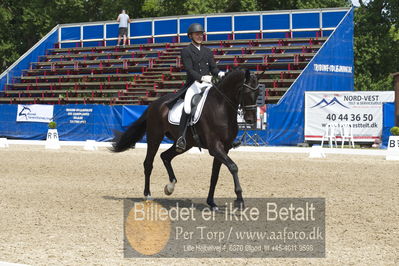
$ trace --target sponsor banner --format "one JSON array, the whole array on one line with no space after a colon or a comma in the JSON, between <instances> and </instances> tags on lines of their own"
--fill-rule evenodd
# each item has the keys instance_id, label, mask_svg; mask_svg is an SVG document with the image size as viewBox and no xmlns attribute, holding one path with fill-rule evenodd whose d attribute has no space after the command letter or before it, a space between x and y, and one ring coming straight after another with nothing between
<instances>
[{"instance_id":1,"label":"sponsor banner","mask_svg":"<svg viewBox=\"0 0 399 266\"><path fill-rule=\"evenodd\" d=\"M19 122L36 122L49 123L53 118L54 106L52 105L18 105L17 112L16 121Z\"/></svg>"},{"instance_id":2,"label":"sponsor banner","mask_svg":"<svg viewBox=\"0 0 399 266\"><path fill-rule=\"evenodd\" d=\"M337 91L333 92L305 92L305 140L321 141L328 125L336 129L335 135L340 139L340 128L351 126L353 137L356 142L373 142L381 137L383 126L383 119L382 107L384 102L394 102L394 91L376 91L340 92Z\"/></svg>"}]
</instances>

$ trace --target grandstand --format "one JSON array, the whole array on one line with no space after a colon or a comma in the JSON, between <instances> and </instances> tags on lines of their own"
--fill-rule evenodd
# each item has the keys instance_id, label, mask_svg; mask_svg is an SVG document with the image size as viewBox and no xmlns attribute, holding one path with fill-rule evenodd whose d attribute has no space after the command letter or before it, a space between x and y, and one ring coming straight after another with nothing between
<instances>
[{"instance_id":1,"label":"grandstand","mask_svg":"<svg viewBox=\"0 0 399 266\"><path fill-rule=\"evenodd\" d=\"M284 100L300 105L296 95L302 95L305 90L353 90L353 73L348 76L338 89L331 80L336 79L327 73L316 73L309 64L320 59L323 64L332 64L339 59L339 64L353 66L353 10L346 8L325 9L238 13L141 19L134 20L128 28L129 44L124 47L116 45L118 25L113 21L58 25L39 42L0 76L0 104L14 105L23 104L50 104L56 106L76 104L83 105L99 104L110 106L118 105L127 106L147 105L162 95L175 92L183 86L186 77L180 58L180 50L188 45L187 28L192 23L200 23L205 26L206 36L205 45L212 49L219 68L225 71L235 66L245 67L258 74L265 71L259 82L266 87L265 100L270 111L268 120L273 121L273 111L283 107L285 113ZM333 41L333 48L325 48L338 29L343 27L343 33ZM311 83L316 87L304 86L300 78L310 80L314 77L321 82ZM344 61L340 50L346 51ZM326 82L322 80L327 77L330 81ZM320 53L323 47L325 56ZM340 26L345 19L346 25ZM271 130L274 125L268 125Z\"/></svg>"},{"instance_id":2,"label":"grandstand","mask_svg":"<svg viewBox=\"0 0 399 266\"><path fill-rule=\"evenodd\" d=\"M47 49L45 55L38 56L37 60L29 63L29 67L23 70L20 76L15 76L4 85L4 90L0 102L5 103L36 103L59 104L81 103L126 104L147 104L166 93L174 93L184 84L185 75L180 58L180 50L189 43L175 41L183 39L184 29L172 37L171 42L154 43L157 35L151 35L146 44L136 44L120 47L112 45L85 46L94 41L88 40L75 42L75 47ZM326 35L331 31L331 27L320 27L320 23L305 30L299 25L307 22L302 17L297 30L292 27L292 22L287 24L283 14L272 14L255 16L251 14L228 20L224 32L229 29L228 25L235 22L235 28L241 29L239 21L246 20L241 27L247 27L247 30L227 32L227 39L208 41L204 43L213 50L219 68L225 70L238 65L243 66L258 73L266 70L260 82L266 86L266 103L276 103L284 94L327 39ZM324 13L310 13L306 18L314 18L310 15L339 18L345 12L334 10L325 10ZM268 29L259 29L260 19L272 18ZM212 18L207 18L207 33L212 34L214 29L210 22ZM290 25L289 29L276 30L278 22ZM191 19L180 18L180 25L188 25ZM55 45L59 47L74 42L64 42L61 38ZM71 25L64 25L60 31L71 31ZM254 39L236 39L244 35L255 37ZM147 22L137 21L136 28L143 26ZM108 44L109 39L105 38L97 44ZM221 15L215 18L218 22L226 17ZM267 38L269 34L273 37L279 35L286 38ZM293 37L298 33L304 37ZM292 12L285 18L290 19ZM109 24L103 23L108 30ZM294 12L294 16L303 14ZM130 41L134 39L132 31Z\"/></svg>"},{"instance_id":3,"label":"grandstand","mask_svg":"<svg viewBox=\"0 0 399 266\"><path fill-rule=\"evenodd\" d=\"M22 75L13 78L12 83L7 84L0 102L13 103L41 103L58 104L81 103L128 104L147 104L166 93L176 92L184 83L185 75L180 58L180 50L189 43L159 43L161 44L129 45L125 47L109 46L66 48L47 49L47 55L40 56L38 62L31 62L29 69L24 70ZM239 40L211 41L204 43L212 49L217 63L220 69L227 70L231 67L240 65L259 73L266 70L260 82L266 86L266 103L273 103L277 102L316 53L327 37L318 37L314 38L298 38Z\"/></svg>"}]
</instances>

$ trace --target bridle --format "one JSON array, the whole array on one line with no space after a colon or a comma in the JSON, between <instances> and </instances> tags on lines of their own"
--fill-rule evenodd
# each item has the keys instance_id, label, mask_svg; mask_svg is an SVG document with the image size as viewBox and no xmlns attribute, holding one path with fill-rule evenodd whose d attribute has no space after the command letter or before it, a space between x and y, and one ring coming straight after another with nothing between
<instances>
[{"instance_id":1,"label":"bridle","mask_svg":"<svg viewBox=\"0 0 399 266\"><path fill-rule=\"evenodd\" d=\"M244 95L255 91L258 90L258 85L257 87L253 87L245 83L245 80L243 84L238 90L235 98L238 98L238 101L239 109L242 109L244 113L247 111L253 110L257 108L257 104L248 105L244 105L242 101L243 101L243 97ZM228 98L214 83L213 86L216 90L225 100L232 108L237 114L238 112L236 105L232 102L230 98Z\"/></svg>"},{"instance_id":2,"label":"bridle","mask_svg":"<svg viewBox=\"0 0 399 266\"><path fill-rule=\"evenodd\" d=\"M257 108L257 107L256 103L251 105L243 105L243 97L244 95L252 92L256 92L258 89L258 85L257 87L253 87L249 85L244 82L243 87L242 85L238 91L239 97L239 104L241 108L244 112L247 111L253 110ZM242 88L247 88L248 90L243 91Z\"/></svg>"}]
</instances>

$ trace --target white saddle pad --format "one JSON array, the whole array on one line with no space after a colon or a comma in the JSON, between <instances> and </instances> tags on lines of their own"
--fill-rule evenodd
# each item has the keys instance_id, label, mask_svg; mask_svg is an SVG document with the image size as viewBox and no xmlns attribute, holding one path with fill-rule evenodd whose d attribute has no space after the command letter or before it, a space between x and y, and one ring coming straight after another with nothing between
<instances>
[{"instance_id":1,"label":"white saddle pad","mask_svg":"<svg viewBox=\"0 0 399 266\"><path fill-rule=\"evenodd\" d=\"M180 98L175 104L168 114L168 122L174 125L179 125L184 105L184 100ZM201 115L203 107L207 97L209 91L211 87L210 85L208 88L206 88L200 101L198 105L193 119L190 124L196 124L198 121Z\"/></svg>"}]
</instances>

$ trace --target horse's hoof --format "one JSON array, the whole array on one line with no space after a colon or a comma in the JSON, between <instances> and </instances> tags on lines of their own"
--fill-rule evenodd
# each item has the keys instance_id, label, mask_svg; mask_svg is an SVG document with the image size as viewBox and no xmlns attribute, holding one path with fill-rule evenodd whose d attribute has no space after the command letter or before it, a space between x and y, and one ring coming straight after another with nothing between
<instances>
[{"instance_id":1,"label":"horse's hoof","mask_svg":"<svg viewBox=\"0 0 399 266\"><path fill-rule=\"evenodd\" d=\"M153 197L151 195L147 195L146 197L145 195L145 200L148 201L153 201Z\"/></svg>"},{"instance_id":2,"label":"horse's hoof","mask_svg":"<svg viewBox=\"0 0 399 266\"><path fill-rule=\"evenodd\" d=\"M220 211L219 210L218 206L214 205L216 206L211 207L211 211L216 212Z\"/></svg>"},{"instance_id":3,"label":"horse's hoof","mask_svg":"<svg viewBox=\"0 0 399 266\"><path fill-rule=\"evenodd\" d=\"M240 209L245 209L245 205L243 200L235 200L234 203L234 207Z\"/></svg>"},{"instance_id":4,"label":"horse's hoof","mask_svg":"<svg viewBox=\"0 0 399 266\"><path fill-rule=\"evenodd\" d=\"M168 184L166 185L165 185L164 189L164 193L169 196L172 195L172 194L174 190L174 185Z\"/></svg>"},{"instance_id":5,"label":"horse's hoof","mask_svg":"<svg viewBox=\"0 0 399 266\"><path fill-rule=\"evenodd\" d=\"M212 201L213 202L207 202L207 203L209 206L211 211L219 211L219 209L217 205Z\"/></svg>"}]
</instances>

